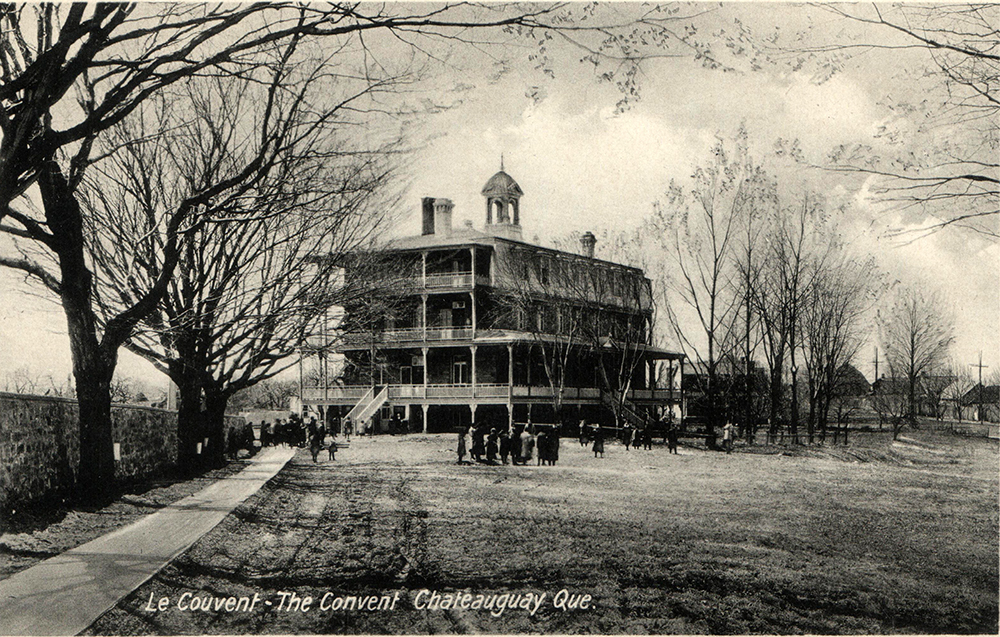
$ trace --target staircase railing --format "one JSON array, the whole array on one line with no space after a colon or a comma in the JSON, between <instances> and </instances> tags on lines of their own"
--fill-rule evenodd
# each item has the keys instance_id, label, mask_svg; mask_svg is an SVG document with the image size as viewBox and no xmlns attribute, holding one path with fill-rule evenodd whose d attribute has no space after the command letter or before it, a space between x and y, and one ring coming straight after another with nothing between
<instances>
[{"instance_id":1,"label":"staircase railing","mask_svg":"<svg viewBox=\"0 0 1000 637\"><path fill-rule=\"evenodd\" d=\"M606 406L614 412L619 413L631 426L642 429L646 426L646 418L637 411L632 403L617 392L613 392L601 391L601 400Z\"/></svg>"},{"instance_id":2,"label":"staircase railing","mask_svg":"<svg viewBox=\"0 0 1000 637\"><path fill-rule=\"evenodd\" d=\"M360 422L358 417L359 413L365 409L374 398L375 387L371 387L359 400L355 406L350 411L345 418L349 418L353 422Z\"/></svg>"},{"instance_id":3,"label":"staircase railing","mask_svg":"<svg viewBox=\"0 0 1000 637\"><path fill-rule=\"evenodd\" d=\"M367 404L363 410L359 412L357 422L366 422L385 404L388 399L388 386L386 386Z\"/></svg>"}]
</instances>

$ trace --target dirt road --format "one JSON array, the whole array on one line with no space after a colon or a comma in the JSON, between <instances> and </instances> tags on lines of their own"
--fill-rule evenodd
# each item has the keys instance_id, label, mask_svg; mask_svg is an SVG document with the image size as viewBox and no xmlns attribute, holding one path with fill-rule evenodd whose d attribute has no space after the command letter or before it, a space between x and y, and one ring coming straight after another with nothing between
<instances>
[{"instance_id":1,"label":"dirt road","mask_svg":"<svg viewBox=\"0 0 1000 637\"><path fill-rule=\"evenodd\" d=\"M669 457L663 449L628 452L614 444L600 460L571 440L563 440L560 464L554 467L456 466L450 436L357 439L333 462L314 464L303 449L278 476L172 564L89 628L95 634L364 633L584 633L997 632L997 479L971 481L878 463L857 464L827 459L695 452ZM392 610L343 610L367 597L394 602ZM432 594L453 595L455 608L427 608ZM253 603L253 610L225 610L228 597ZM292 595L312 599L307 609L288 610ZM193 598L208 599L210 610L191 610ZM571 594L579 607L589 594L588 608L569 608ZM518 596L514 608L498 608Z\"/></svg>"}]
</instances>

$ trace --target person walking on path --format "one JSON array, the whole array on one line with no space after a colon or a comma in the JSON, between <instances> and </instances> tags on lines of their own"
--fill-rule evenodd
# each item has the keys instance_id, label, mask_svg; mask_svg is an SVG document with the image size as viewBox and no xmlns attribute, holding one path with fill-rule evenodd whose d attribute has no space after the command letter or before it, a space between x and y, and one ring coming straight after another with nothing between
<instances>
[{"instance_id":1,"label":"person walking on path","mask_svg":"<svg viewBox=\"0 0 1000 637\"><path fill-rule=\"evenodd\" d=\"M478 427L473 424L472 427L472 438L471 457L477 462L482 462L485 451L484 432L482 427Z\"/></svg>"},{"instance_id":2,"label":"person walking on path","mask_svg":"<svg viewBox=\"0 0 1000 637\"><path fill-rule=\"evenodd\" d=\"M467 451L468 437L468 428L462 427L459 433L457 447L458 464L462 464Z\"/></svg>"},{"instance_id":3,"label":"person walking on path","mask_svg":"<svg viewBox=\"0 0 1000 637\"><path fill-rule=\"evenodd\" d=\"M731 422L727 421L723 428L723 445L725 449L727 454L731 454L733 443L733 426Z\"/></svg>"},{"instance_id":4,"label":"person walking on path","mask_svg":"<svg viewBox=\"0 0 1000 637\"><path fill-rule=\"evenodd\" d=\"M310 450L312 457L314 463L318 462L318 456L322 449L325 436L325 431L314 422L312 422L310 426Z\"/></svg>"},{"instance_id":5,"label":"person walking on path","mask_svg":"<svg viewBox=\"0 0 1000 637\"><path fill-rule=\"evenodd\" d=\"M597 425L593 438L593 447L594 457L597 458L599 453L603 459L604 449L604 435L600 425Z\"/></svg>"},{"instance_id":6,"label":"person walking on path","mask_svg":"<svg viewBox=\"0 0 1000 637\"><path fill-rule=\"evenodd\" d=\"M328 460L335 461L335 456L337 449L338 444L336 440L336 434L335 432L330 435L330 441L327 448L328 452Z\"/></svg>"},{"instance_id":7,"label":"person walking on path","mask_svg":"<svg viewBox=\"0 0 1000 637\"><path fill-rule=\"evenodd\" d=\"M672 419L667 421L666 430L666 435L668 447L668 453L677 454L678 434L677 428Z\"/></svg>"},{"instance_id":8,"label":"person walking on path","mask_svg":"<svg viewBox=\"0 0 1000 637\"><path fill-rule=\"evenodd\" d=\"M642 433L642 441L644 450L652 450L652 430L651 425L647 424Z\"/></svg>"},{"instance_id":9,"label":"person walking on path","mask_svg":"<svg viewBox=\"0 0 1000 637\"><path fill-rule=\"evenodd\" d=\"M345 438L347 442L350 442L350 438L352 433L353 427L353 423L351 418L347 417L344 422L344 428Z\"/></svg>"}]
</instances>

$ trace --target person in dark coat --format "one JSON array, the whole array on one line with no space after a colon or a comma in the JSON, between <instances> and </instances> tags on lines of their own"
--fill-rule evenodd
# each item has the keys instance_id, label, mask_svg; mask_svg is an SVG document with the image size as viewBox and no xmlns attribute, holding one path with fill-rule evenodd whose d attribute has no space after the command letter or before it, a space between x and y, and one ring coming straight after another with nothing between
<instances>
[{"instance_id":1,"label":"person in dark coat","mask_svg":"<svg viewBox=\"0 0 1000 637\"><path fill-rule=\"evenodd\" d=\"M240 445L239 435L235 426L230 426L228 429L227 444L227 449L228 457L232 460L238 459L238 452Z\"/></svg>"},{"instance_id":2,"label":"person in dark coat","mask_svg":"<svg viewBox=\"0 0 1000 637\"><path fill-rule=\"evenodd\" d=\"M482 427L477 427L473 424L472 435L472 440L471 457L478 462L482 462L485 453L484 432Z\"/></svg>"},{"instance_id":3,"label":"person in dark coat","mask_svg":"<svg viewBox=\"0 0 1000 637\"><path fill-rule=\"evenodd\" d=\"M677 454L678 434L677 428L672 419L667 421L667 431L668 453Z\"/></svg>"},{"instance_id":4,"label":"person in dark coat","mask_svg":"<svg viewBox=\"0 0 1000 637\"><path fill-rule=\"evenodd\" d=\"M316 426L314 421L311 427L309 445L310 450L314 463L318 462L318 456L323 447L323 443L325 436L325 431L320 427Z\"/></svg>"},{"instance_id":5,"label":"person in dark coat","mask_svg":"<svg viewBox=\"0 0 1000 637\"><path fill-rule=\"evenodd\" d=\"M644 429L642 433L642 441L644 450L652 450L652 430L651 426L647 425Z\"/></svg>"},{"instance_id":6,"label":"person in dark coat","mask_svg":"<svg viewBox=\"0 0 1000 637\"><path fill-rule=\"evenodd\" d=\"M537 465L547 464L549 456L549 445L548 432L543 429L536 435Z\"/></svg>"},{"instance_id":7,"label":"person in dark coat","mask_svg":"<svg viewBox=\"0 0 1000 637\"><path fill-rule=\"evenodd\" d=\"M558 428L553 428L549 435L549 464L553 467L558 461L559 457L560 437Z\"/></svg>"},{"instance_id":8,"label":"person in dark coat","mask_svg":"<svg viewBox=\"0 0 1000 637\"><path fill-rule=\"evenodd\" d=\"M598 453L603 459L604 449L604 434L599 424L593 436L593 450L595 458L598 457Z\"/></svg>"},{"instance_id":9,"label":"person in dark coat","mask_svg":"<svg viewBox=\"0 0 1000 637\"><path fill-rule=\"evenodd\" d=\"M499 452L502 464L506 465L511 451L511 440L507 430L502 430L499 436Z\"/></svg>"},{"instance_id":10,"label":"person in dark coat","mask_svg":"<svg viewBox=\"0 0 1000 637\"><path fill-rule=\"evenodd\" d=\"M457 448L458 464L462 464L467 451L468 439L468 428L462 427L459 433Z\"/></svg>"},{"instance_id":11,"label":"person in dark coat","mask_svg":"<svg viewBox=\"0 0 1000 637\"><path fill-rule=\"evenodd\" d=\"M241 433L241 446L249 452L249 456L251 457L255 455L257 451L256 446L256 439L252 423L248 422L242 426Z\"/></svg>"},{"instance_id":12,"label":"person in dark coat","mask_svg":"<svg viewBox=\"0 0 1000 637\"><path fill-rule=\"evenodd\" d=\"M495 465L498 453L498 436L495 429L491 429L486 442L487 451L486 452L487 462Z\"/></svg>"}]
</instances>

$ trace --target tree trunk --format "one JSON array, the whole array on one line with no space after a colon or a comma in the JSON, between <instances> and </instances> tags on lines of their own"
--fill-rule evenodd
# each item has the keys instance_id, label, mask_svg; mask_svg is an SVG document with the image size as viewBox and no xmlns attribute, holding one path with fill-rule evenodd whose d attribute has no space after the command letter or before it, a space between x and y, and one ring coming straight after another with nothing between
<instances>
[{"instance_id":1,"label":"tree trunk","mask_svg":"<svg viewBox=\"0 0 1000 637\"><path fill-rule=\"evenodd\" d=\"M170 366L172 378L178 387L178 437L177 466L184 473L192 475L201 470L205 465L203 457L205 450L199 453L199 443L203 443L202 389L194 374L182 373L188 368L180 362L172 362ZM173 373L176 368L179 373Z\"/></svg>"},{"instance_id":2,"label":"tree trunk","mask_svg":"<svg viewBox=\"0 0 1000 637\"><path fill-rule=\"evenodd\" d=\"M769 442L773 442L776 438L779 419L781 397L782 393L781 371L780 367L771 370L770 377L770 389L769 412L769 433L768 431Z\"/></svg>"},{"instance_id":3,"label":"tree trunk","mask_svg":"<svg viewBox=\"0 0 1000 637\"><path fill-rule=\"evenodd\" d=\"M92 360L74 363L80 426L79 435L80 460L76 483L76 494L79 501L91 504L104 504L111 501L116 492L115 465L111 417L110 376L114 373L100 362Z\"/></svg>"},{"instance_id":4,"label":"tree trunk","mask_svg":"<svg viewBox=\"0 0 1000 637\"><path fill-rule=\"evenodd\" d=\"M815 428L817 411L817 402L818 396L816 391L814 379L810 377L808 381L809 399L809 410L807 423L808 445L814 445Z\"/></svg>"},{"instance_id":5,"label":"tree trunk","mask_svg":"<svg viewBox=\"0 0 1000 637\"><path fill-rule=\"evenodd\" d=\"M117 344L110 348L101 343L97 334L97 322L92 307L92 276L84 259L82 225L79 207L61 176L57 166L51 165L42 171L39 184L47 220L55 237L54 248L58 255L60 274L60 297L67 323L80 417L80 461L76 484L76 495L79 500L94 504L107 503L116 492L114 452L112 434L110 386L117 361Z\"/></svg>"},{"instance_id":6,"label":"tree trunk","mask_svg":"<svg viewBox=\"0 0 1000 637\"><path fill-rule=\"evenodd\" d=\"M205 459L211 467L220 467L226 464L225 452L226 448L225 421L224 417L228 402L228 394L215 390L208 389L206 393L205 423L206 431L205 435L209 438L209 451Z\"/></svg>"}]
</instances>

